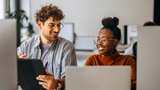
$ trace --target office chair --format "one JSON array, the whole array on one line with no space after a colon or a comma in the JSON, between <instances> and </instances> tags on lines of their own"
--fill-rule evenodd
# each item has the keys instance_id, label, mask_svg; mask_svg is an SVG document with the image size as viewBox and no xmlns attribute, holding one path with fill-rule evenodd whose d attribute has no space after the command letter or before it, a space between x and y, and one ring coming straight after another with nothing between
<instances>
[{"instance_id":1,"label":"office chair","mask_svg":"<svg viewBox=\"0 0 160 90\"><path fill-rule=\"evenodd\" d=\"M137 55L137 43L136 41L133 45L133 49L132 47L134 57L133 59L135 60L136 63Z\"/></svg>"},{"instance_id":2,"label":"office chair","mask_svg":"<svg viewBox=\"0 0 160 90\"><path fill-rule=\"evenodd\" d=\"M136 41L133 45L133 49L132 47L133 52L133 56L131 56L135 61L136 63L137 57L137 43ZM133 82L132 78L131 81L132 82Z\"/></svg>"}]
</instances>

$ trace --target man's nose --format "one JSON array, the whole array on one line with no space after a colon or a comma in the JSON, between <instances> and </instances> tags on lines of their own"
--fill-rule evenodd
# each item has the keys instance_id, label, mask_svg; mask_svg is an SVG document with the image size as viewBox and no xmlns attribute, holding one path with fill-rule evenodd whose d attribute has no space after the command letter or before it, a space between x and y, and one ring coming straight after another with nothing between
<instances>
[{"instance_id":1,"label":"man's nose","mask_svg":"<svg viewBox=\"0 0 160 90\"><path fill-rule=\"evenodd\" d=\"M59 32L59 30L57 26L55 26L54 29L55 32Z\"/></svg>"}]
</instances>

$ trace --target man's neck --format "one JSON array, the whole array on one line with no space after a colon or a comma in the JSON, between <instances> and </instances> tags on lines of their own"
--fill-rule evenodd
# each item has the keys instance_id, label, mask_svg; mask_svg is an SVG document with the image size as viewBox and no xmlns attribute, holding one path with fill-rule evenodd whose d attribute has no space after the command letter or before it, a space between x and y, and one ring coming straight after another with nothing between
<instances>
[{"instance_id":1,"label":"man's neck","mask_svg":"<svg viewBox=\"0 0 160 90\"><path fill-rule=\"evenodd\" d=\"M52 43L52 41L50 41L43 36L41 35L40 37L40 41L42 45L48 45Z\"/></svg>"}]
</instances>

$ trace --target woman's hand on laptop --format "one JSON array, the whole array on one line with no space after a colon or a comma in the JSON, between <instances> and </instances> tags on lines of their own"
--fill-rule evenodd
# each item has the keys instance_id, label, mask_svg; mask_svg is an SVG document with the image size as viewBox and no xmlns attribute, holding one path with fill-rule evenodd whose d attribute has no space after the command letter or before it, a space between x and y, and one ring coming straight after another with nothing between
<instances>
[{"instance_id":1,"label":"woman's hand on laptop","mask_svg":"<svg viewBox=\"0 0 160 90\"><path fill-rule=\"evenodd\" d=\"M28 55L26 54L22 53L18 55L17 54L17 58L24 58Z\"/></svg>"},{"instance_id":2,"label":"woman's hand on laptop","mask_svg":"<svg viewBox=\"0 0 160 90\"><path fill-rule=\"evenodd\" d=\"M46 74L48 75L40 75L37 77L35 78L38 80L40 80L39 84L43 86L45 89L50 90L57 89L58 83L58 82L59 81L55 80L54 76L46 71ZM41 83L41 81L42 81L42 82Z\"/></svg>"}]
</instances>

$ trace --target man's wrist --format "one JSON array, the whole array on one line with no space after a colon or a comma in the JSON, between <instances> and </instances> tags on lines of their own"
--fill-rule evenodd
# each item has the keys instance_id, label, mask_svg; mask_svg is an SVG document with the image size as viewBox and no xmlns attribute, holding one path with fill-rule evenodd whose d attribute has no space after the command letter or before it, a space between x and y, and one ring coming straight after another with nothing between
<instances>
[{"instance_id":1,"label":"man's wrist","mask_svg":"<svg viewBox=\"0 0 160 90\"><path fill-rule=\"evenodd\" d=\"M57 79L58 85L57 86L57 90L61 90L62 88L62 83L58 80Z\"/></svg>"}]
</instances>

